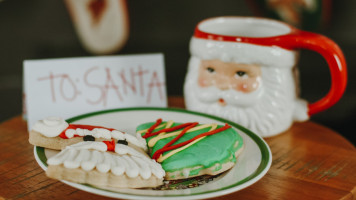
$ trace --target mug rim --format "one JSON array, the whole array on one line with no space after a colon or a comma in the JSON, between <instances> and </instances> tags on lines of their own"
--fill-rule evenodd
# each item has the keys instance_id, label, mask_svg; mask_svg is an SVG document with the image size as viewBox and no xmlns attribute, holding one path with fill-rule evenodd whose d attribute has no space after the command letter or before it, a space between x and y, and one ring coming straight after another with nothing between
<instances>
[{"instance_id":1,"label":"mug rim","mask_svg":"<svg viewBox=\"0 0 356 200\"><path fill-rule=\"evenodd\" d=\"M194 37L202 39L206 39L213 40L231 42L244 42L249 43L249 40L261 40L275 38L292 34L297 32L298 29L289 24L285 23L285 22L268 18L258 17L235 16L220 16L218 17L213 17L205 19L201 21L196 25L194 33ZM284 31L284 33L276 34L268 36L249 36L234 34L223 34L211 31L202 30L202 26L209 22L213 23L215 22L222 21L224 20L246 21L243 23L259 22L263 22L264 24L268 23L288 29L288 31Z\"/></svg>"}]
</instances>

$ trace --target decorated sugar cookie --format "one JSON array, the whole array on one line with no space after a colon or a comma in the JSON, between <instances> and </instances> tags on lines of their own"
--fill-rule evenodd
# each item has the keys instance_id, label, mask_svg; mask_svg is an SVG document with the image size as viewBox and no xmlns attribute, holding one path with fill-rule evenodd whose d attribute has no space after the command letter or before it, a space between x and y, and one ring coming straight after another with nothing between
<instances>
[{"instance_id":1,"label":"decorated sugar cookie","mask_svg":"<svg viewBox=\"0 0 356 200\"><path fill-rule=\"evenodd\" d=\"M231 168L235 165L238 156L241 152L243 148L243 141L241 136L232 127L227 124L223 125L213 124L198 124L197 122L185 123L178 123L173 121L163 122L160 118L155 122L151 122L139 125L137 128L137 136L146 139L150 156L158 162L162 164L163 169L167 172L165 179L170 180L188 178L206 174L211 175L215 175L223 172Z\"/></svg>"},{"instance_id":2,"label":"decorated sugar cookie","mask_svg":"<svg viewBox=\"0 0 356 200\"><path fill-rule=\"evenodd\" d=\"M115 140L98 142L94 141L86 141L68 146L58 154L47 160L48 168L46 172L48 177L60 180L65 180L78 183L90 184L98 187L107 188L137 188L156 187L163 184L163 179L165 173L160 164L148 157L146 153L140 149L136 149L129 146L126 140L120 140L116 143Z\"/></svg>"},{"instance_id":3,"label":"decorated sugar cookie","mask_svg":"<svg viewBox=\"0 0 356 200\"><path fill-rule=\"evenodd\" d=\"M29 142L33 145L47 148L57 150L63 149L67 146L86 140L89 138L92 140L99 141L115 139L116 141L120 140L124 140L128 141L129 145L133 145L142 149L146 149L146 144L145 140L138 138L134 136L118 130L112 128L108 128L100 126L85 125L79 124L70 124L61 118L55 117L50 117L45 119L37 121L34 125L32 129L29 134Z\"/></svg>"}]
</instances>

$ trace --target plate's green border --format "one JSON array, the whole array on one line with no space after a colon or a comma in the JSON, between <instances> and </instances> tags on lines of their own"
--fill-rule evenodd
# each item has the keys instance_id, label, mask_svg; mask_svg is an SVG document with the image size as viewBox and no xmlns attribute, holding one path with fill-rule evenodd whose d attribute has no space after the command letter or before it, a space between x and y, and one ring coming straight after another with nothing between
<instances>
[{"instance_id":1,"label":"plate's green border","mask_svg":"<svg viewBox=\"0 0 356 200\"><path fill-rule=\"evenodd\" d=\"M134 111L157 111L178 112L187 113L201 116L217 120L222 122L227 123L242 131L250 137L257 145L261 151L261 162L258 168L249 176L242 180L231 185L214 190L199 193L178 195L168 195L164 197L190 196L192 196L210 193L221 191L232 188L245 183L250 180L258 176L267 166L270 161L271 157L269 153L269 149L265 142L261 138L251 131L244 127L233 122L219 117L206 114L178 108L168 108L146 107L134 107L132 108L124 108L105 110L94 112L89 113L70 118L66 120L69 124L70 123L89 117L97 115L115 112ZM45 155L43 147L36 147L37 154L43 165L47 166L47 159ZM136 194L134 195L130 193L120 193L125 195L134 196L148 196L146 195L142 195ZM92 186L86 185L86 186L102 190L101 188L97 188ZM108 190L104 190L110 192L115 192ZM151 197L155 197L152 194Z\"/></svg>"}]
</instances>

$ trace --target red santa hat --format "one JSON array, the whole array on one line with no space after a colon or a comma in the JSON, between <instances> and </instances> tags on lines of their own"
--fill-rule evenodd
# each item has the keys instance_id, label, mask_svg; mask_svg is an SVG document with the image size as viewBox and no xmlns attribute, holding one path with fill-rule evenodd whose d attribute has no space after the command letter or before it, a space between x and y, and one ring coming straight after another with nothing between
<instances>
[{"instance_id":1,"label":"red santa hat","mask_svg":"<svg viewBox=\"0 0 356 200\"><path fill-rule=\"evenodd\" d=\"M265 19L240 17L225 17L221 18L214 18L203 21L197 25L194 35L191 40L190 47L191 55L199 58L200 59L218 59L227 62L234 62L248 64L258 64L262 66L279 67L293 67L296 62L296 52L282 47L278 46L278 37L271 37L269 35L278 34L278 31L285 33L286 32L291 31L292 27L277 21ZM229 34L229 30L232 26L235 32L238 29L244 29L245 35L247 30L253 28L260 32L252 34L262 34L263 36L259 37L258 35L254 37L234 36L233 34ZM241 22L245 22L246 20L250 23L248 28L240 26ZM263 31L263 26L260 25L262 20L262 25L268 24L268 30ZM250 22L259 22L259 25ZM280 30L273 30L273 28L278 29ZM260 26L256 28L255 26Z\"/></svg>"}]
</instances>

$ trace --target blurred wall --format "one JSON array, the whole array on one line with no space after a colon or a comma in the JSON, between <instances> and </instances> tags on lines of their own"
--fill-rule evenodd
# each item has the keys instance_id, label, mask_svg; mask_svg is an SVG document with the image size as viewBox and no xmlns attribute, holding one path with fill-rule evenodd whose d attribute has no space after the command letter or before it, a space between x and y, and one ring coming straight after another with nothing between
<instances>
[{"instance_id":1,"label":"blurred wall","mask_svg":"<svg viewBox=\"0 0 356 200\"><path fill-rule=\"evenodd\" d=\"M84 50L79 41L63 1L17 0L2 0L0 4L0 122L20 114L22 107L22 61L28 59L92 56ZM116 54L130 54L158 52L163 52L165 56L168 95L183 95L183 84L189 57L188 45L195 26L202 19L215 16L232 15L249 16L254 15L245 1L226 0L209 2L202 0L186 1L176 0L167 2L162 0L153 0L149 1L128 1L130 25L130 35L126 46ZM356 73L356 20L356 1L333 1L331 20L325 28L316 31L327 36L340 45L344 52L348 63L349 79L347 91L341 101L329 110L313 116L312 120L334 129L349 139L355 144L355 140L352 136L355 131L352 125L356 118L356 81L354 77ZM329 72L323 59L316 53L302 50L300 64L302 97L312 102L325 95L328 91L330 83Z\"/></svg>"}]
</instances>

